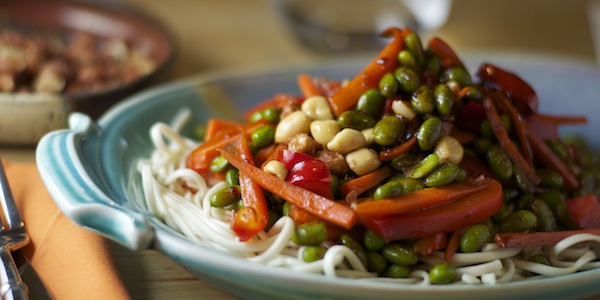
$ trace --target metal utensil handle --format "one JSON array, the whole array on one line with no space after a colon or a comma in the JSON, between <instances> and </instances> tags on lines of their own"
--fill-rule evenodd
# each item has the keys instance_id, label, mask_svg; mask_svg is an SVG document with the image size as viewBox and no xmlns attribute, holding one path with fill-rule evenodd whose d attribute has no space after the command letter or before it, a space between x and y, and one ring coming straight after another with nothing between
<instances>
[{"instance_id":1,"label":"metal utensil handle","mask_svg":"<svg viewBox=\"0 0 600 300\"><path fill-rule=\"evenodd\" d=\"M26 285L22 280L17 267L9 249L5 246L0 246L0 259L2 263L2 268L0 268L0 292L3 300L14 299L29 299L28 294L28 289Z\"/></svg>"}]
</instances>

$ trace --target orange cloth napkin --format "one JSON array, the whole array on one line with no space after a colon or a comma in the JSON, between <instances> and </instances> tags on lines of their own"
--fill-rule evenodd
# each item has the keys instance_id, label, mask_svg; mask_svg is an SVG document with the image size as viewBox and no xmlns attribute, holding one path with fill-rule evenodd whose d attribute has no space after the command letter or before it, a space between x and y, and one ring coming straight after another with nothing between
<instances>
[{"instance_id":1,"label":"orange cloth napkin","mask_svg":"<svg viewBox=\"0 0 600 300\"><path fill-rule=\"evenodd\" d=\"M121 280L113 263L107 239L80 227L67 218L59 209L47 191L34 164L4 162L9 183L27 230L31 238L31 243L23 249L23 252L56 299L129 299L129 296Z\"/></svg>"}]
</instances>

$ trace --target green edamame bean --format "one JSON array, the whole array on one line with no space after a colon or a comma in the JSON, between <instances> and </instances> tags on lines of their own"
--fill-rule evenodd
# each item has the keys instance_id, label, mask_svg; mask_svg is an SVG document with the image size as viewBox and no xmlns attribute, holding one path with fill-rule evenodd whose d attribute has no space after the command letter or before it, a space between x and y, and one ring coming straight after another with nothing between
<instances>
[{"instance_id":1,"label":"green edamame bean","mask_svg":"<svg viewBox=\"0 0 600 300\"><path fill-rule=\"evenodd\" d=\"M414 56L407 50L401 50L398 54L398 60L400 64L400 65L413 69L418 70L419 68L419 64Z\"/></svg>"},{"instance_id":2,"label":"green edamame bean","mask_svg":"<svg viewBox=\"0 0 600 300\"><path fill-rule=\"evenodd\" d=\"M260 148L264 147L273 143L275 134L275 129L273 126L269 125L262 125L253 131L251 135L251 141L253 145L259 148Z\"/></svg>"},{"instance_id":3,"label":"green edamame bean","mask_svg":"<svg viewBox=\"0 0 600 300\"><path fill-rule=\"evenodd\" d=\"M464 100L472 101L476 101L480 102L483 98L483 93L479 87L475 85L468 85L469 88L466 93L463 97Z\"/></svg>"},{"instance_id":4,"label":"green edamame bean","mask_svg":"<svg viewBox=\"0 0 600 300\"><path fill-rule=\"evenodd\" d=\"M557 229L557 225L556 218L552 210L546 203L541 200L534 198L530 203L528 207L530 211L536 215L538 222L536 227L537 231L547 232L556 231Z\"/></svg>"},{"instance_id":5,"label":"green edamame bean","mask_svg":"<svg viewBox=\"0 0 600 300\"><path fill-rule=\"evenodd\" d=\"M517 209L527 209L534 200L536 199L534 195L530 193L525 193L521 195L520 195L517 201Z\"/></svg>"},{"instance_id":6,"label":"green edamame bean","mask_svg":"<svg viewBox=\"0 0 600 300\"><path fill-rule=\"evenodd\" d=\"M538 221L536 215L532 212L526 209L522 210L515 211L511 213L503 219L499 226L498 230L502 233L517 232L525 232L533 229L537 227Z\"/></svg>"},{"instance_id":7,"label":"green edamame bean","mask_svg":"<svg viewBox=\"0 0 600 300\"><path fill-rule=\"evenodd\" d=\"M445 84L438 84L434 90L434 99L437 111L441 115L448 115L451 113L454 101L454 97L452 92L449 87Z\"/></svg>"},{"instance_id":8,"label":"green edamame bean","mask_svg":"<svg viewBox=\"0 0 600 300\"><path fill-rule=\"evenodd\" d=\"M394 115L390 115L384 117L376 123L373 129L373 140L378 144L384 146L388 146L396 144L400 140L404 134L405 128L403 120Z\"/></svg>"},{"instance_id":9,"label":"green edamame bean","mask_svg":"<svg viewBox=\"0 0 600 300\"><path fill-rule=\"evenodd\" d=\"M325 247L321 246L306 246L303 251L302 256L303 260L307 262L311 262L319 260L323 258L327 250Z\"/></svg>"},{"instance_id":10,"label":"green edamame bean","mask_svg":"<svg viewBox=\"0 0 600 300\"><path fill-rule=\"evenodd\" d=\"M209 169L212 172L220 172L225 170L229 165L229 163L223 156L219 155L218 156L214 158L211 162Z\"/></svg>"},{"instance_id":11,"label":"green edamame bean","mask_svg":"<svg viewBox=\"0 0 600 300\"><path fill-rule=\"evenodd\" d=\"M413 70L409 68L405 67L399 67L394 71L394 75L398 83L398 89L404 92L409 93L413 93L421 86L420 79L417 73Z\"/></svg>"},{"instance_id":12,"label":"green edamame bean","mask_svg":"<svg viewBox=\"0 0 600 300\"><path fill-rule=\"evenodd\" d=\"M429 174L438 166L439 162L439 158L435 153L431 153L419 162L419 163L416 167L412 169L408 176L408 177L417 179L420 178L427 176Z\"/></svg>"},{"instance_id":13,"label":"green edamame bean","mask_svg":"<svg viewBox=\"0 0 600 300\"><path fill-rule=\"evenodd\" d=\"M282 207L282 215L285 216L289 216L290 214L290 207L292 204L290 202L286 201L285 202Z\"/></svg>"},{"instance_id":14,"label":"green edamame bean","mask_svg":"<svg viewBox=\"0 0 600 300\"><path fill-rule=\"evenodd\" d=\"M551 208L555 215L557 220L568 229L575 229L579 227L574 221L571 216L565 201L565 197L560 191L552 189L544 192L538 195L538 199L542 200L544 202Z\"/></svg>"},{"instance_id":15,"label":"green edamame bean","mask_svg":"<svg viewBox=\"0 0 600 300\"><path fill-rule=\"evenodd\" d=\"M417 132L417 142L421 150L426 151L431 150L437 141L440 137L442 133L442 122L439 118L435 117L431 117L423 122L419 128Z\"/></svg>"},{"instance_id":16,"label":"green edamame bean","mask_svg":"<svg viewBox=\"0 0 600 300\"><path fill-rule=\"evenodd\" d=\"M393 264L389 265L385 273L385 276L392 278L407 278L410 274L410 268L406 266L396 264Z\"/></svg>"},{"instance_id":17,"label":"green edamame bean","mask_svg":"<svg viewBox=\"0 0 600 300\"><path fill-rule=\"evenodd\" d=\"M278 123L280 118L280 114L281 112L279 108L270 106L264 109L262 113L264 119L269 122L272 123Z\"/></svg>"},{"instance_id":18,"label":"green edamame bean","mask_svg":"<svg viewBox=\"0 0 600 300\"><path fill-rule=\"evenodd\" d=\"M462 235L460 241L460 248L463 253L469 253L479 251L485 244L489 242L491 237L491 233L488 227L482 224L476 224L469 227Z\"/></svg>"},{"instance_id":19,"label":"green edamame bean","mask_svg":"<svg viewBox=\"0 0 600 300\"><path fill-rule=\"evenodd\" d=\"M486 154L489 148L493 143L492 142L489 138L479 137L473 140L470 144L470 145L474 152L480 155Z\"/></svg>"},{"instance_id":20,"label":"green edamame bean","mask_svg":"<svg viewBox=\"0 0 600 300\"><path fill-rule=\"evenodd\" d=\"M259 121L263 118L263 114L262 111L256 111L252 113L249 118L249 122L252 123Z\"/></svg>"},{"instance_id":21,"label":"green edamame bean","mask_svg":"<svg viewBox=\"0 0 600 300\"><path fill-rule=\"evenodd\" d=\"M442 69L441 63L439 58L436 54L429 50L425 50L425 58L424 71L433 75L437 79Z\"/></svg>"},{"instance_id":22,"label":"green edamame bean","mask_svg":"<svg viewBox=\"0 0 600 300\"><path fill-rule=\"evenodd\" d=\"M341 243L351 249L357 256L363 265L363 266L367 267L368 263L367 258L367 253L364 249L361 244L356 241L355 239L350 236L346 234L343 234L340 238Z\"/></svg>"},{"instance_id":23,"label":"green edamame bean","mask_svg":"<svg viewBox=\"0 0 600 300\"><path fill-rule=\"evenodd\" d=\"M454 181L459 174L461 168L451 163L444 163L439 166L430 174L425 177L424 182L426 186L431 187L435 187L445 185L450 183Z\"/></svg>"},{"instance_id":24,"label":"green edamame bean","mask_svg":"<svg viewBox=\"0 0 600 300\"><path fill-rule=\"evenodd\" d=\"M411 152L407 152L395 158L391 161L391 166L395 169L401 171L405 168L411 167L415 165L417 160L417 156L413 153Z\"/></svg>"},{"instance_id":25,"label":"green edamame bean","mask_svg":"<svg viewBox=\"0 0 600 300\"><path fill-rule=\"evenodd\" d=\"M363 243L365 247L368 251L377 251L384 247L387 243L383 238L374 232L368 229L367 229L364 234L363 239Z\"/></svg>"},{"instance_id":26,"label":"green edamame bean","mask_svg":"<svg viewBox=\"0 0 600 300\"><path fill-rule=\"evenodd\" d=\"M415 33L409 33L404 39L404 44L405 46L415 59L419 65L423 64L424 60L424 52L420 37Z\"/></svg>"},{"instance_id":27,"label":"green edamame bean","mask_svg":"<svg viewBox=\"0 0 600 300\"><path fill-rule=\"evenodd\" d=\"M513 175L513 168L511 159L508 157L500 146L495 144L488 148L486 155L487 163L491 170L498 178L503 179L510 179Z\"/></svg>"},{"instance_id":28,"label":"green edamame bean","mask_svg":"<svg viewBox=\"0 0 600 300\"><path fill-rule=\"evenodd\" d=\"M361 111L353 110L349 110L342 113L338 118L338 124L343 128L352 128L360 131L366 129L371 128L375 126L376 122L375 118L367 113Z\"/></svg>"},{"instance_id":29,"label":"green edamame bean","mask_svg":"<svg viewBox=\"0 0 600 300\"><path fill-rule=\"evenodd\" d=\"M228 186L232 186L239 185L239 171L235 168L230 168L226 171L225 176L225 181L227 185Z\"/></svg>"},{"instance_id":30,"label":"green edamame bean","mask_svg":"<svg viewBox=\"0 0 600 300\"><path fill-rule=\"evenodd\" d=\"M324 223L320 222L309 222L297 226L291 238L293 242L299 245L307 245L318 246L327 239L327 229Z\"/></svg>"},{"instance_id":31,"label":"green edamame bean","mask_svg":"<svg viewBox=\"0 0 600 300\"><path fill-rule=\"evenodd\" d=\"M381 96L379 90L375 89L369 89L362 94L358 100L356 107L357 110L364 112L374 117L378 117L382 109L385 100Z\"/></svg>"},{"instance_id":32,"label":"green edamame bean","mask_svg":"<svg viewBox=\"0 0 600 300\"><path fill-rule=\"evenodd\" d=\"M447 69L443 75L442 77L442 81L445 82L452 81L456 82L461 86L459 87L464 87L472 84L472 80L471 76L467 70L463 67L452 67L448 69Z\"/></svg>"},{"instance_id":33,"label":"green edamame bean","mask_svg":"<svg viewBox=\"0 0 600 300\"><path fill-rule=\"evenodd\" d=\"M234 186L230 186L219 190L214 193L209 199L211 206L216 207L224 207L234 203L241 199L241 191L239 186L235 185Z\"/></svg>"},{"instance_id":34,"label":"green edamame bean","mask_svg":"<svg viewBox=\"0 0 600 300\"><path fill-rule=\"evenodd\" d=\"M497 213L492 216L492 219L496 222L500 222L506 218L507 216L513 212L513 207L511 206L509 206L505 203L503 203L500 209Z\"/></svg>"},{"instance_id":35,"label":"green edamame bean","mask_svg":"<svg viewBox=\"0 0 600 300\"><path fill-rule=\"evenodd\" d=\"M432 267L429 272L429 279L431 283L436 284L450 284L458 279L458 274L455 267L450 264L446 262L443 262Z\"/></svg>"},{"instance_id":36,"label":"green edamame bean","mask_svg":"<svg viewBox=\"0 0 600 300\"><path fill-rule=\"evenodd\" d=\"M416 264L418 261L418 257L412 248L398 243L390 243L384 247L381 251L382 254L390 263L405 266L410 266Z\"/></svg>"},{"instance_id":37,"label":"green edamame bean","mask_svg":"<svg viewBox=\"0 0 600 300\"><path fill-rule=\"evenodd\" d=\"M486 226L488 229L490 233L490 240L489 238L488 242L495 242L495 236L497 232L496 226L494 222L493 222L491 218L488 218L483 221L479 224Z\"/></svg>"},{"instance_id":38,"label":"green edamame bean","mask_svg":"<svg viewBox=\"0 0 600 300\"><path fill-rule=\"evenodd\" d=\"M391 73L388 73L383 76L382 77L379 82L379 89L382 96L386 97L390 97L394 95L397 91L399 86L399 83L395 76Z\"/></svg>"},{"instance_id":39,"label":"green edamame bean","mask_svg":"<svg viewBox=\"0 0 600 300\"><path fill-rule=\"evenodd\" d=\"M480 128L480 132L483 137L491 139L496 139L495 134L492 129L490 121L486 119L481 123ZM510 131L512 125L510 120L508 116L504 115L500 115L499 118L503 128L508 132Z\"/></svg>"},{"instance_id":40,"label":"green edamame bean","mask_svg":"<svg viewBox=\"0 0 600 300\"><path fill-rule=\"evenodd\" d=\"M387 261L380 253L372 251L368 251L370 252L367 252L367 265L368 269L370 272L374 272L378 274L383 274L388 268L388 263Z\"/></svg>"},{"instance_id":41,"label":"green edamame bean","mask_svg":"<svg viewBox=\"0 0 600 300\"><path fill-rule=\"evenodd\" d=\"M416 113L421 114L428 114L433 112L436 107L433 90L427 85L422 85L412 94L411 101L411 107Z\"/></svg>"},{"instance_id":42,"label":"green edamame bean","mask_svg":"<svg viewBox=\"0 0 600 300\"><path fill-rule=\"evenodd\" d=\"M376 200L387 198L391 198L397 196L406 194L423 189L424 185L419 180L411 178L402 178L394 180L388 181L388 182L377 187L372 197Z\"/></svg>"}]
</instances>

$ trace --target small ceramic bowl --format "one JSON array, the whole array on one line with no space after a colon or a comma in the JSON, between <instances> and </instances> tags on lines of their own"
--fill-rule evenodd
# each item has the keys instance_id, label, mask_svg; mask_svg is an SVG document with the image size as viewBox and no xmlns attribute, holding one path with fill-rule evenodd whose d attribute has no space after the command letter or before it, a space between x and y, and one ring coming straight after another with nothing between
<instances>
[{"instance_id":1,"label":"small ceramic bowl","mask_svg":"<svg viewBox=\"0 0 600 300\"><path fill-rule=\"evenodd\" d=\"M246 299L484 299L563 299L590 297L600 294L600 268L563 276L491 285L458 285L436 286L408 285L388 282L326 277L320 274L294 272L287 269L257 264L196 243L168 227L151 213L144 212L139 203L143 202L142 183L136 166L140 160L148 158L153 149L148 130L156 122L171 123L182 109L189 109L192 116L182 133L191 135L195 127L204 123L211 117L234 117L248 108L279 93L299 94L296 82L297 74L304 73L340 80L355 75L365 62L355 62L338 64L328 63L313 66L291 67L284 70L206 75L157 87L135 95L112 108L96 122L82 114L71 115L69 129L50 133L41 140L37 149L37 161L40 172L49 191L62 211L76 223L136 250L155 249L165 254L205 282ZM540 108L542 112L591 116L590 112L600 111L600 101L595 101L600 91L600 70L558 60L542 60L538 57L493 56L490 61L518 73L531 83L541 99ZM589 124L566 129L587 137L593 147L600 147L600 136L594 133L600 126L600 118L590 118ZM469 66L477 67L481 61L465 60Z\"/></svg>"},{"instance_id":2,"label":"small ceramic bowl","mask_svg":"<svg viewBox=\"0 0 600 300\"><path fill-rule=\"evenodd\" d=\"M122 47L121 64L115 65L113 74L124 74L123 65L131 66L134 59L143 59L147 69L124 75L117 82L107 75L103 75L104 81L112 81L103 85L87 77L91 83L84 85L74 79L85 78L84 72L79 69L70 71L70 78L63 89L59 91L49 91L42 88L31 88L43 68L31 67L29 55L27 67L12 77L14 89L3 89L0 77L0 144L34 144L46 133L53 130L66 127L67 114L75 111L82 112L96 119L108 108L128 95L145 87L160 74L164 73L172 62L176 53L175 40L167 28L147 14L127 5L113 1L71 0L21 0L0 2L0 29L5 33L15 34L20 38L39 41L46 37L50 42L40 41L40 48L47 47L53 41L61 41L60 50L53 49L61 59L68 53L84 56L80 50L69 51L76 48L72 45L87 38L94 44L89 48L100 53L100 48L112 42L114 47ZM0 49L0 76L8 73L4 64L7 53L14 53L13 49L24 49L5 42ZM73 58L69 57L69 62L74 62Z\"/></svg>"}]
</instances>

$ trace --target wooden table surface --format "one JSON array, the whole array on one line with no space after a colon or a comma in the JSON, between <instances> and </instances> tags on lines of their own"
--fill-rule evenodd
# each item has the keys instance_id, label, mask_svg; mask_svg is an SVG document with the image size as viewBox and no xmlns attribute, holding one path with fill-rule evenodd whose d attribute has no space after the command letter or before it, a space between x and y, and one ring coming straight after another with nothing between
<instances>
[{"instance_id":1,"label":"wooden table surface","mask_svg":"<svg viewBox=\"0 0 600 300\"><path fill-rule=\"evenodd\" d=\"M211 70L248 68L266 65L282 65L312 60L316 53L300 45L271 7L271 1L263 0L121 0L141 8L159 19L170 28L177 38L180 48L178 57L172 69L160 81L168 81ZM458 52L476 50L503 50L537 52L552 55L571 57L594 64L596 60L586 12L586 4L591 1L578 0L574 1L550 0L546 1L524 0L493 1L489 0L454 0L450 17L447 23L435 33L451 44ZM115 259L124 282L134 299L238 299L226 292L214 288L198 280L169 259L154 251L133 252L115 244L113 248ZM5 160L20 161L34 161L34 146L19 147L0 145L0 154Z\"/></svg>"}]
</instances>

